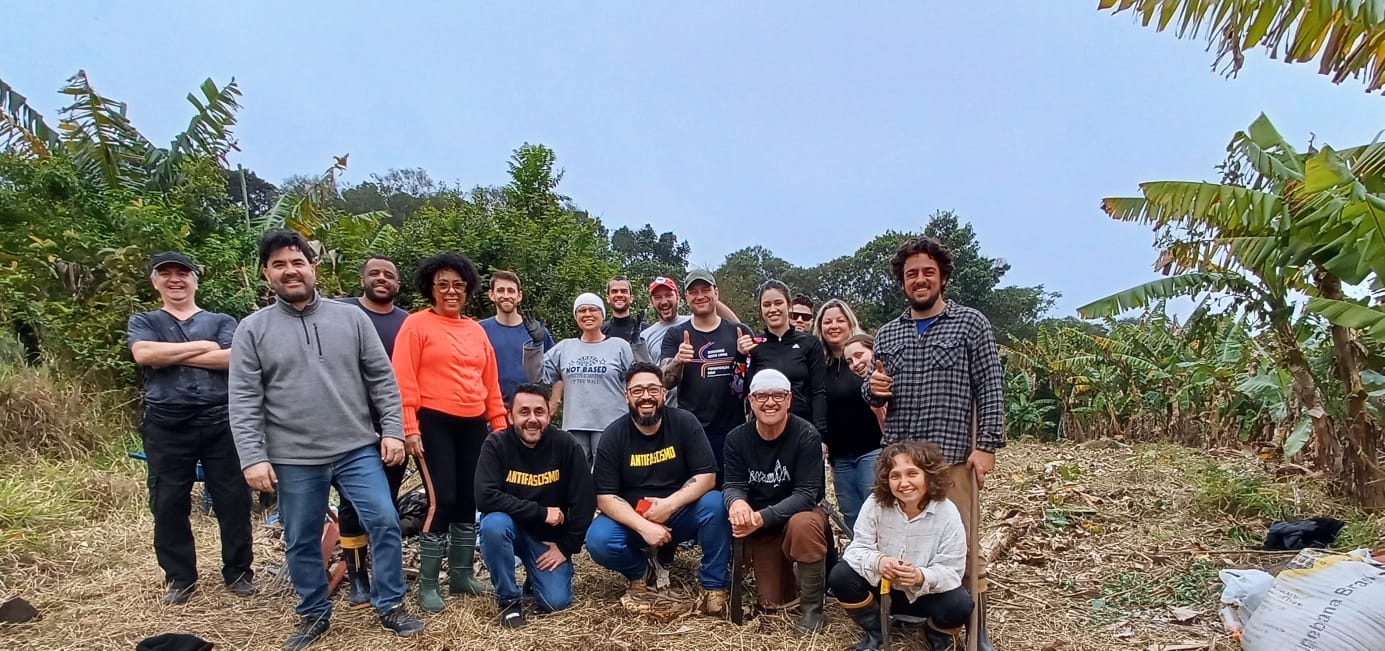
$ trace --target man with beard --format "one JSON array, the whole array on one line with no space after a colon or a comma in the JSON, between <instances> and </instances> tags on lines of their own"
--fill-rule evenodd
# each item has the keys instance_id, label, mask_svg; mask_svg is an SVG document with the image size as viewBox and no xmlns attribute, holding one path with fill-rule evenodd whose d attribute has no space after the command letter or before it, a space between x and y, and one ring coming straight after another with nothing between
<instances>
[{"instance_id":1,"label":"man with beard","mask_svg":"<svg viewBox=\"0 0 1385 651\"><path fill-rule=\"evenodd\" d=\"M777 369L763 369L752 378L748 401L756 419L734 429L727 437L724 495L734 538L744 539L761 604L771 608L781 608L797 596L801 615L795 631L802 635L822 630L827 546L827 514L818 506L824 497L824 466L821 437L811 423L790 413L793 399L790 380Z\"/></svg>"},{"instance_id":2,"label":"man with beard","mask_svg":"<svg viewBox=\"0 0 1385 651\"><path fill-rule=\"evenodd\" d=\"M368 258L362 268L360 279L363 291L362 296L337 299L342 302L357 305L370 320L388 355L392 355L396 337L408 313L394 304L400 288L398 268L392 260L383 256L375 255ZM368 538L354 506L343 496L338 512L340 532L340 542L346 564L349 589L348 601L352 609L367 607L371 600L369 573ZM392 501L396 499L407 465L407 461L396 466L385 466Z\"/></svg>"},{"instance_id":3,"label":"man with beard","mask_svg":"<svg viewBox=\"0 0 1385 651\"><path fill-rule=\"evenodd\" d=\"M495 588L501 626L511 629L526 626L520 587L516 584L514 557L521 558L540 612L561 611L572 604L573 555L579 552L597 504L585 453L570 434L550 425L549 390L543 385L527 383L518 386L509 411L511 426L485 439L477 465L476 483L477 507L485 514L480 521L480 550Z\"/></svg>"},{"instance_id":4,"label":"man with beard","mask_svg":"<svg viewBox=\"0 0 1385 651\"><path fill-rule=\"evenodd\" d=\"M651 359L659 359L662 349L662 344L666 334L669 330L690 320L691 316L678 314L679 300L678 284L670 277L660 276L652 280L648 287L651 305L654 309L659 320L655 323L648 326L642 331L640 336L644 341ZM670 406L676 406L676 402L670 402Z\"/></svg>"},{"instance_id":5,"label":"man with beard","mask_svg":"<svg viewBox=\"0 0 1385 651\"><path fill-rule=\"evenodd\" d=\"M664 336L660 355L666 388L677 388L680 406L692 412L700 422L716 457L718 469L722 468L725 437L732 429L745 422L743 403L732 391L733 367L738 354L743 357L755 346L749 326L722 318L717 311L719 296L714 277L707 270L695 268L685 278L684 287L692 317L687 323L670 329Z\"/></svg>"},{"instance_id":6,"label":"man with beard","mask_svg":"<svg viewBox=\"0 0 1385 651\"><path fill-rule=\"evenodd\" d=\"M382 464L397 465L405 461L401 401L390 361L368 318L359 310L339 302L321 299L317 293L313 250L298 232L275 230L260 239L259 254L264 276L277 297L274 303L246 317L233 340L230 364L230 422L246 482L255 490L277 493L290 578L299 596L299 622L282 647L290 651L306 648L329 630L331 609L321 547L322 529L332 485L356 506L375 557L372 603L384 628L400 636L420 634L424 626L401 604L405 591L399 524Z\"/></svg>"},{"instance_id":7,"label":"man with beard","mask_svg":"<svg viewBox=\"0 0 1385 651\"><path fill-rule=\"evenodd\" d=\"M501 392L504 402L509 405L518 384L539 381L543 354L554 346L554 342L546 327L536 319L524 316L517 310L524 297L518 275L501 269L492 275L487 296L495 307L495 316L480 321L479 325L483 328L495 353ZM526 350L529 356L539 363L532 369L526 369Z\"/></svg>"},{"instance_id":8,"label":"man with beard","mask_svg":"<svg viewBox=\"0 0 1385 651\"><path fill-rule=\"evenodd\" d=\"M606 300L610 307L610 315L602 325L601 330L602 334L623 339L633 347L647 348L640 340L644 325L640 314L631 314L633 299L630 280L625 276L619 275L608 280ZM637 360L647 361L645 352L640 352Z\"/></svg>"},{"instance_id":9,"label":"man with beard","mask_svg":"<svg viewBox=\"0 0 1385 651\"><path fill-rule=\"evenodd\" d=\"M587 551L598 565L620 572L629 582L628 595L646 590L643 580L647 565L645 549L695 539L703 552L698 580L705 591L704 612L718 617L726 612L726 590L729 580L730 527L721 493L714 489L717 464L697 418L682 409L666 408L661 368L649 363L635 363L626 373L626 397L630 414L611 423L601 435L593 476L600 513L587 532Z\"/></svg>"},{"instance_id":10,"label":"man with beard","mask_svg":"<svg viewBox=\"0 0 1385 651\"><path fill-rule=\"evenodd\" d=\"M873 406L887 406L882 445L913 439L937 442L949 467L946 475L952 484L946 495L960 510L967 531L976 533L977 491L994 465L995 450L1005 445L1003 379L993 327L981 312L945 299L946 285L954 270L951 251L936 238L920 237L903 241L890 263L892 274L901 285L910 306L901 316L879 327L874 346L875 370L861 390ZM978 554L979 540L970 539L965 586L976 576L980 588L976 597L982 627L977 633L981 649L990 649L985 630L984 560ZM973 438L973 417L977 426Z\"/></svg>"},{"instance_id":11,"label":"man with beard","mask_svg":"<svg viewBox=\"0 0 1385 651\"><path fill-rule=\"evenodd\" d=\"M191 493L200 461L204 472L206 489L212 497L220 531L223 580L230 591L242 597L255 594L249 494L239 468L227 412L228 390L227 369L236 322L231 316L200 310L195 301L199 278L193 260L180 252L163 252L150 257L150 280L162 303L160 310L135 314L128 318L127 337L132 356L143 371L145 394L140 430L148 463L149 504L154 520L154 550L165 581L164 604L184 604L197 587L196 551L189 518Z\"/></svg>"}]
</instances>

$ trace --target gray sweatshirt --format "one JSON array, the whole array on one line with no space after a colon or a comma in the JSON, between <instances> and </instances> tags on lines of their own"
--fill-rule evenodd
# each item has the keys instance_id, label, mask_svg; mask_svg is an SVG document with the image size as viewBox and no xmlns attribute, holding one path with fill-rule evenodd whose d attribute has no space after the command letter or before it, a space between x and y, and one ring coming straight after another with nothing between
<instances>
[{"instance_id":1,"label":"gray sweatshirt","mask_svg":"<svg viewBox=\"0 0 1385 651\"><path fill-rule=\"evenodd\" d=\"M401 399L388 356L369 319L358 307L318 297L300 312L281 299L243 319L233 338L229 371L229 418L242 469L263 461L288 465L315 465L331 463L344 454L379 441L371 416L374 409L384 436L403 439Z\"/></svg>"}]
</instances>

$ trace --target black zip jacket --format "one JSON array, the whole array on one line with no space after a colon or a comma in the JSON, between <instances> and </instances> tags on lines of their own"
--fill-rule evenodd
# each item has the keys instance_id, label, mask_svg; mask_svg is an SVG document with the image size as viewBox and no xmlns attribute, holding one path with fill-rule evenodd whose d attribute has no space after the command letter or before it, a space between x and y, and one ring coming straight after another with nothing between
<instances>
[{"instance_id":1,"label":"black zip jacket","mask_svg":"<svg viewBox=\"0 0 1385 651\"><path fill-rule=\"evenodd\" d=\"M818 431L827 429L827 399L824 349L820 340L814 335L799 332L791 328L782 339L767 331L762 334L766 339L751 351L748 373L747 392L754 376L760 369L771 368L781 371L790 381L793 395L791 413L810 422Z\"/></svg>"}]
</instances>

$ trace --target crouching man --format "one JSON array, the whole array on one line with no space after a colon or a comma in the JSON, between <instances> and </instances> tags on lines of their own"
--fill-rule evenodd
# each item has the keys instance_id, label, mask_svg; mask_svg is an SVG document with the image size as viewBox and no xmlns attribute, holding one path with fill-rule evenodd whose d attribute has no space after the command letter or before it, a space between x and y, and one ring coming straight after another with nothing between
<instances>
[{"instance_id":1,"label":"crouching man","mask_svg":"<svg viewBox=\"0 0 1385 651\"><path fill-rule=\"evenodd\" d=\"M802 635L823 629L827 518L819 504L824 496L824 465L820 435L809 422L790 413L792 397L790 383L784 373L766 368L754 375L748 397L755 419L731 431L726 439L724 491L733 537L744 540L761 603L770 608L782 607L793 599L796 588L802 615L794 631Z\"/></svg>"},{"instance_id":2,"label":"crouching man","mask_svg":"<svg viewBox=\"0 0 1385 651\"><path fill-rule=\"evenodd\" d=\"M478 509L484 514L480 523L480 552L490 572L500 610L500 623L507 628L520 628L527 623L523 613L521 590L516 582L514 558L518 557L524 565L539 610L547 613L564 609L572 604L573 556L580 550L597 503L584 451L570 433L551 426L550 389L538 384L519 384L514 393L510 410L510 427L486 438L478 458L475 491Z\"/></svg>"},{"instance_id":3,"label":"crouching man","mask_svg":"<svg viewBox=\"0 0 1385 651\"><path fill-rule=\"evenodd\" d=\"M637 361L626 373L626 392L629 414L611 423L600 436L595 463L594 480L600 513L587 532L587 549L595 563L620 573L630 582L627 594L645 590L646 548L696 539L702 552L699 580L705 592L705 614L720 616L727 611L726 589L729 579L730 529L720 491L714 490L717 467L708 439L696 417L680 408L666 408L662 369L650 363Z\"/></svg>"}]
</instances>

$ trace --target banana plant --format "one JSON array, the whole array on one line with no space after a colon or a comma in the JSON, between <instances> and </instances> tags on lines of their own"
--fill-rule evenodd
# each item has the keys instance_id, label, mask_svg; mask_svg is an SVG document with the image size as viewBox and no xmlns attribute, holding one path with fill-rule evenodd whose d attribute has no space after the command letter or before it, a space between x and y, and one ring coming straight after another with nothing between
<instances>
[{"instance_id":1,"label":"banana plant","mask_svg":"<svg viewBox=\"0 0 1385 651\"><path fill-rule=\"evenodd\" d=\"M1294 149L1263 114L1230 141L1226 177L1222 183L1156 182L1141 184L1142 197L1105 199L1102 207L1114 219L1151 224L1164 247L1156 267L1172 276L1132 288L1078 308L1083 317L1105 316L1177 295L1207 296L1218 291L1232 295L1241 313L1270 334L1277 365L1291 373L1292 405L1279 432L1286 454L1312 442L1315 462L1327 474L1344 477L1363 503L1385 505L1385 485L1374 463L1381 433L1366 409L1367 394L1360 380L1361 362L1352 330L1358 328L1373 336L1385 333L1385 314L1346 299L1342 283L1379 285L1385 265L1385 144L1377 142L1341 150L1323 146L1302 154ZM1328 319L1336 377L1317 378L1295 328L1297 293L1312 296L1305 309ZM1324 396L1344 396L1346 409L1333 409Z\"/></svg>"},{"instance_id":2,"label":"banana plant","mask_svg":"<svg viewBox=\"0 0 1385 651\"><path fill-rule=\"evenodd\" d=\"M1119 13L1128 11L1136 15L1142 25L1161 31L1172 29L1179 38L1205 38L1217 51L1216 64L1232 75L1244 65L1245 52L1262 46L1272 57L1289 62L1319 61L1319 73L1330 76L1335 84L1357 76L1365 81L1367 93L1385 88L1385 6L1374 0L1098 0L1099 10Z\"/></svg>"},{"instance_id":3,"label":"banana plant","mask_svg":"<svg viewBox=\"0 0 1385 651\"><path fill-rule=\"evenodd\" d=\"M93 88L85 71L78 71L59 92L69 97L69 103L59 112L60 118L56 128L51 128L40 114L29 105L25 97L0 79L0 150L21 156L43 158L60 154L70 156L84 175L103 190L166 192L183 182L182 165L193 159L212 159L224 165L226 156L237 147L230 128L235 124L240 92L234 78L223 87L208 79L199 86L200 94L190 92L187 98L195 110L187 128L164 147L155 146L128 120L126 104L103 95Z\"/></svg>"}]
</instances>

